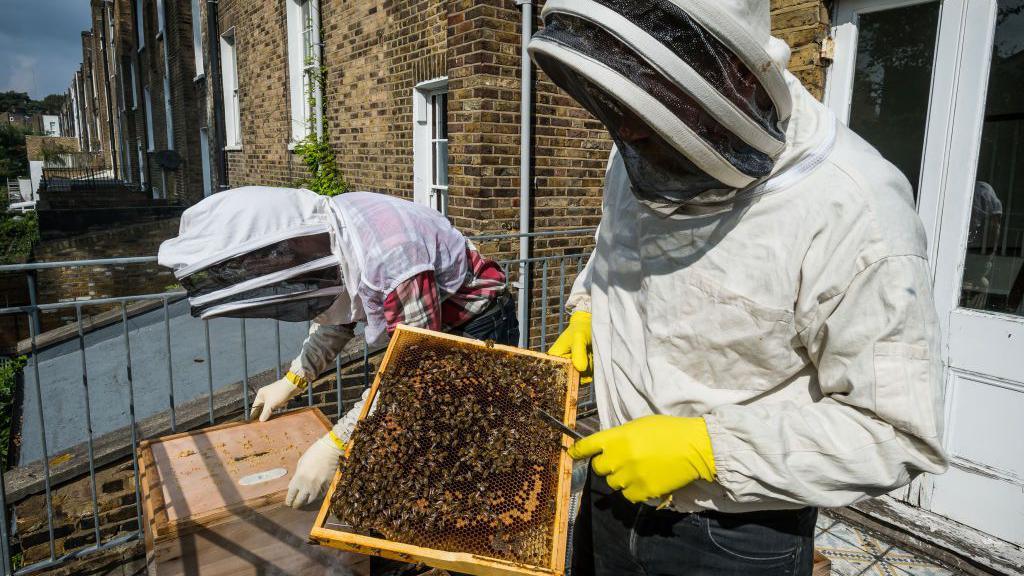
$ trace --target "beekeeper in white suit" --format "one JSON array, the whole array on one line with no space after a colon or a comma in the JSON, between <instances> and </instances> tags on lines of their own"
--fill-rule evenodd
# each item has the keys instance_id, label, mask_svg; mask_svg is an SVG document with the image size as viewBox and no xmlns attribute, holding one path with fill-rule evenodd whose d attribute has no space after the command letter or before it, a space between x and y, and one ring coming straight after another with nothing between
<instances>
[{"instance_id":1,"label":"beekeeper in white suit","mask_svg":"<svg viewBox=\"0 0 1024 576\"><path fill-rule=\"evenodd\" d=\"M243 187L213 195L184 212L178 236L161 244L158 263L171 268L188 294L192 315L204 318L270 318L286 321L312 321L310 332L285 378L261 388L255 397L251 417L264 421L307 388L355 335L354 324L365 321L365 340L371 344L384 342L399 323L509 344L518 342L518 326L513 299L507 294L505 274L496 262L482 257L474 246L438 212L405 200L380 194L352 192L330 199L300 188ZM334 474L365 400L365 395L331 430L304 453L289 484L286 504L297 508L316 501Z\"/></svg>"},{"instance_id":2,"label":"beekeeper in white suit","mask_svg":"<svg viewBox=\"0 0 1024 576\"><path fill-rule=\"evenodd\" d=\"M842 506L896 489L923 472L941 473L948 465L940 445L942 392L938 339L924 236L907 179L863 140L843 126L786 71L789 48L770 36L769 0L547 0L543 13L544 27L529 47L538 66L606 125L616 145L608 168L597 248L571 293L572 322L552 350L593 373L602 431L575 444L573 457L593 457L591 522L595 569L598 575L667 574L810 574L817 506Z\"/></svg>"}]
</instances>

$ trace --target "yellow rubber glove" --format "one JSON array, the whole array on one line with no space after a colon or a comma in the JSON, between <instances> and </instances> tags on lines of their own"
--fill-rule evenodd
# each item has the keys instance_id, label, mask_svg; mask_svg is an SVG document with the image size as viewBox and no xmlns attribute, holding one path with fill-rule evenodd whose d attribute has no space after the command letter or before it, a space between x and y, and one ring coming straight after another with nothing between
<instances>
[{"instance_id":1,"label":"yellow rubber glove","mask_svg":"<svg viewBox=\"0 0 1024 576\"><path fill-rule=\"evenodd\" d=\"M586 384L592 382L593 366L592 339L591 325L593 316L589 312L577 311L572 314L568 325L549 350L549 355L570 359L576 369L581 375L581 383Z\"/></svg>"},{"instance_id":2,"label":"yellow rubber glove","mask_svg":"<svg viewBox=\"0 0 1024 576\"><path fill-rule=\"evenodd\" d=\"M593 457L592 466L595 473L606 477L610 487L621 491L628 500L637 503L667 496L699 479L714 482L716 471L711 441L704 419L655 415L638 419L623 425L596 433L575 443L568 452L573 459Z\"/></svg>"}]
</instances>

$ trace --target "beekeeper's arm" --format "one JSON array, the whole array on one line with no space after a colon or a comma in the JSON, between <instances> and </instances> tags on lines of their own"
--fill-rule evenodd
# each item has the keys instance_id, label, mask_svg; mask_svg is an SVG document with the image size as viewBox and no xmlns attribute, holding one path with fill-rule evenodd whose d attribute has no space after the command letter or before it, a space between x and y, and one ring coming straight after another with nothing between
<instances>
[{"instance_id":1,"label":"beekeeper's arm","mask_svg":"<svg viewBox=\"0 0 1024 576\"><path fill-rule=\"evenodd\" d=\"M930 286L928 264L924 257L895 255L868 264L841 291L805 291L797 305L806 312L804 324L796 326L816 369L823 398L811 405L736 405L718 408L705 417L712 441L717 481L736 502L757 502L771 499L827 507L843 506L902 487L920 472L941 473L948 465L940 444L942 393L937 321ZM805 278L805 284L815 284L815 278Z\"/></svg>"},{"instance_id":2,"label":"beekeeper's arm","mask_svg":"<svg viewBox=\"0 0 1024 576\"><path fill-rule=\"evenodd\" d=\"M936 319L926 259L916 256L890 256L868 265L838 290L806 290L796 308L805 310L805 324L796 326L816 369L823 398L809 405L782 402L722 406L700 419L658 415L641 418L580 440L569 451L574 458L593 457L592 468L631 501L640 502L663 497L697 480L719 483L729 498L741 503L786 501L798 506L840 507L896 489L921 472L942 473L948 464L941 448L941 365L938 354ZM805 276L805 283L813 287L818 279Z\"/></svg>"},{"instance_id":3,"label":"beekeeper's arm","mask_svg":"<svg viewBox=\"0 0 1024 576\"><path fill-rule=\"evenodd\" d=\"M316 501L337 472L340 459L361 415L370 391L366 389L359 400L335 425L329 433L315 442L303 455L298 462L295 473L289 484L286 505L299 508ZM380 311L384 316L389 334L402 324L436 330L441 329L441 299L434 271L425 271L403 281L390 293L383 297ZM297 366L301 370L326 367L335 355L326 356L339 341L330 342L316 338L317 343L327 343L324 347L310 346L310 355L302 354L296 363L305 358L309 366ZM347 343L347 338L340 345Z\"/></svg>"},{"instance_id":4,"label":"beekeeper's arm","mask_svg":"<svg viewBox=\"0 0 1024 576\"><path fill-rule=\"evenodd\" d=\"M299 354L293 361L285 377L258 390L249 418L255 418L258 413L260 421L268 421L275 409L282 408L293 398L305 392L310 384L334 361L337 355L354 336L354 325L341 325L337 326L323 325L313 322Z\"/></svg>"}]
</instances>

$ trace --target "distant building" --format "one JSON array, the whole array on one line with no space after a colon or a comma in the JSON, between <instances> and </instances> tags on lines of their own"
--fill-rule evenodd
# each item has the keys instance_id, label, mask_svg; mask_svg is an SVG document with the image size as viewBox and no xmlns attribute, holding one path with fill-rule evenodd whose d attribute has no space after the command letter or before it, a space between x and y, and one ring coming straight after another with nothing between
<instances>
[{"instance_id":1,"label":"distant building","mask_svg":"<svg viewBox=\"0 0 1024 576\"><path fill-rule=\"evenodd\" d=\"M60 117L57 115L47 115L41 115L42 132L45 136L56 137L61 137L63 133L61 126Z\"/></svg>"}]
</instances>

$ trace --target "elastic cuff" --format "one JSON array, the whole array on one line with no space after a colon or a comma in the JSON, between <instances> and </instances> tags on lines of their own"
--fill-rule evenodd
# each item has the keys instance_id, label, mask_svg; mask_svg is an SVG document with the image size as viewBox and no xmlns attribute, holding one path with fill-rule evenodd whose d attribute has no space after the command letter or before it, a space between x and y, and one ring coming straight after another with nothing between
<instances>
[{"instance_id":1,"label":"elastic cuff","mask_svg":"<svg viewBox=\"0 0 1024 576\"><path fill-rule=\"evenodd\" d=\"M345 450L345 444L337 435L332 429L328 435L331 441L339 451L344 452Z\"/></svg>"},{"instance_id":2,"label":"elastic cuff","mask_svg":"<svg viewBox=\"0 0 1024 576\"><path fill-rule=\"evenodd\" d=\"M716 473L716 480L719 484L723 484L723 476L728 476L728 465L727 461L729 453L728 438L727 433L713 415L708 414L703 417L711 441L712 451Z\"/></svg>"},{"instance_id":3,"label":"elastic cuff","mask_svg":"<svg viewBox=\"0 0 1024 576\"><path fill-rule=\"evenodd\" d=\"M570 314L574 312L591 312L592 306L592 300L590 295L586 293L580 293L582 294L571 295L567 301L565 307Z\"/></svg>"},{"instance_id":4,"label":"elastic cuff","mask_svg":"<svg viewBox=\"0 0 1024 576\"><path fill-rule=\"evenodd\" d=\"M290 371L284 377L290 382L301 392L305 391L309 387L309 382L304 378L296 374Z\"/></svg>"}]
</instances>

